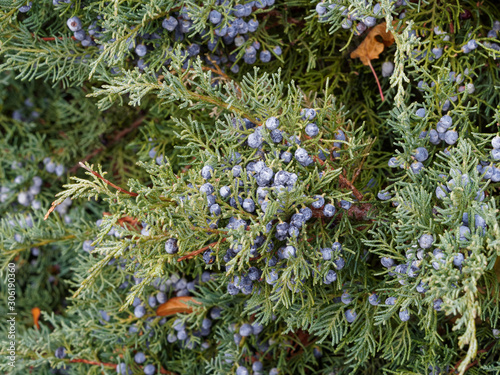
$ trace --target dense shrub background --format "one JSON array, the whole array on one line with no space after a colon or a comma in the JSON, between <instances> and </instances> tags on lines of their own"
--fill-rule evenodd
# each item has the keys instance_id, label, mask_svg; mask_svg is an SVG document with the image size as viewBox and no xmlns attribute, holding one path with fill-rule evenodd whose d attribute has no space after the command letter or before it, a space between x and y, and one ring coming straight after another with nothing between
<instances>
[{"instance_id":1,"label":"dense shrub background","mask_svg":"<svg viewBox=\"0 0 500 375\"><path fill-rule=\"evenodd\" d=\"M499 291L500 83L500 9L496 1L301 1L95 1L0 1L0 211L0 258L3 280L9 263L16 264L16 364L8 357L7 326L2 324L2 371L13 374L340 374L349 373L384 374L499 373ZM379 45L380 51L363 60L350 55L371 39L370 54ZM7 317L7 281L0 285L0 314ZM34 321L33 308L43 312Z\"/></svg>"}]
</instances>

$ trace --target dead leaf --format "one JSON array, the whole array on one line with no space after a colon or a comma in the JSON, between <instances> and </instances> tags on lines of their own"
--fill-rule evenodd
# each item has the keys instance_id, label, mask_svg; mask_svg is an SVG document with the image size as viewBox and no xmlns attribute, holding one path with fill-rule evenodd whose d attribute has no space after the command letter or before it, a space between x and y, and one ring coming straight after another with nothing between
<instances>
[{"instance_id":1,"label":"dead leaf","mask_svg":"<svg viewBox=\"0 0 500 375\"><path fill-rule=\"evenodd\" d=\"M33 315L34 325L38 328L36 329L40 329L39 324L39 318L41 314L40 308L36 307L35 307L31 309L32 317Z\"/></svg>"},{"instance_id":2,"label":"dead leaf","mask_svg":"<svg viewBox=\"0 0 500 375\"><path fill-rule=\"evenodd\" d=\"M192 306L187 305L190 301L196 304L202 304L196 300L192 297L188 296L183 296L181 297L173 297L164 303L159 306L156 312L158 316L168 316L173 315L179 313L189 313L193 311Z\"/></svg>"},{"instance_id":3,"label":"dead leaf","mask_svg":"<svg viewBox=\"0 0 500 375\"><path fill-rule=\"evenodd\" d=\"M493 268L496 274L497 278L500 284L500 256L498 257L497 258Z\"/></svg>"},{"instance_id":4,"label":"dead leaf","mask_svg":"<svg viewBox=\"0 0 500 375\"><path fill-rule=\"evenodd\" d=\"M386 23L384 22L374 27L368 34L364 40L358 47L358 48L351 53L350 57L353 59L358 58L362 61L364 65L370 65L370 61L374 59L378 59L380 54L382 53L385 47L391 46L394 42L394 37L390 31L386 31Z\"/></svg>"}]
</instances>

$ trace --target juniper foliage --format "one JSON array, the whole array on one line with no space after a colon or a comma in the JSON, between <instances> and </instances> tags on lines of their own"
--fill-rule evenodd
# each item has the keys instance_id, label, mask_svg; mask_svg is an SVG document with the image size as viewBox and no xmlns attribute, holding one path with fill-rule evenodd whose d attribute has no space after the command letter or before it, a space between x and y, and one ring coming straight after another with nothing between
<instances>
[{"instance_id":1,"label":"juniper foliage","mask_svg":"<svg viewBox=\"0 0 500 375\"><path fill-rule=\"evenodd\" d=\"M500 371L499 317L500 242L499 211L500 156L499 57L500 11L495 1L382 0L274 1L85 1L29 1L0 2L0 116L2 153L0 175L0 262L3 276L9 264L16 264L16 361L8 359L9 349L3 345L0 369L13 374L151 374L312 374L385 373L412 374L471 373L488 374ZM367 65L349 56L383 21L395 40ZM184 307L168 314L161 312L184 297ZM37 328L33 321L32 307L43 311ZM0 284L0 296L7 302L7 283ZM1 303L0 312L6 317L7 304Z\"/></svg>"}]
</instances>

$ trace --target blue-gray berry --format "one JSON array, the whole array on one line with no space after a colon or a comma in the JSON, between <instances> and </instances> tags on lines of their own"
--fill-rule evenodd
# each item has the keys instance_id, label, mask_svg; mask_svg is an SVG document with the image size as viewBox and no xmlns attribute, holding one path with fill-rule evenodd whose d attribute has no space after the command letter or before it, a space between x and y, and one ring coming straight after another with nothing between
<instances>
[{"instance_id":1,"label":"blue-gray berry","mask_svg":"<svg viewBox=\"0 0 500 375\"><path fill-rule=\"evenodd\" d=\"M70 30L74 32L79 30L82 29L82 24L79 18L75 16L76 17L72 17L67 20L67 25Z\"/></svg>"},{"instance_id":2,"label":"blue-gray berry","mask_svg":"<svg viewBox=\"0 0 500 375\"><path fill-rule=\"evenodd\" d=\"M177 239L173 238L171 238L167 240L165 244L165 251L169 254L174 254L178 252L178 250Z\"/></svg>"},{"instance_id":3,"label":"blue-gray berry","mask_svg":"<svg viewBox=\"0 0 500 375\"><path fill-rule=\"evenodd\" d=\"M305 130L306 134L311 137L314 137L319 134L319 130L318 126L314 123L310 123L306 126Z\"/></svg>"},{"instance_id":4,"label":"blue-gray berry","mask_svg":"<svg viewBox=\"0 0 500 375\"><path fill-rule=\"evenodd\" d=\"M245 337L249 336L253 334L253 328L251 324L246 323L242 325L239 330L239 334L244 337Z\"/></svg>"},{"instance_id":5,"label":"blue-gray berry","mask_svg":"<svg viewBox=\"0 0 500 375\"><path fill-rule=\"evenodd\" d=\"M167 18L165 18L162 22L162 27L169 31L174 31L178 24L178 23L177 19L171 16Z\"/></svg>"},{"instance_id":6,"label":"blue-gray berry","mask_svg":"<svg viewBox=\"0 0 500 375\"><path fill-rule=\"evenodd\" d=\"M62 359L66 356L66 352L65 348L61 346L56 349L54 354L56 358L61 359Z\"/></svg>"},{"instance_id":7,"label":"blue-gray berry","mask_svg":"<svg viewBox=\"0 0 500 375\"><path fill-rule=\"evenodd\" d=\"M493 148L496 149L500 149L500 136L497 135L492 139L491 143Z\"/></svg>"},{"instance_id":8,"label":"blue-gray berry","mask_svg":"<svg viewBox=\"0 0 500 375\"><path fill-rule=\"evenodd\" d=\"M141 57L145 56L147 52L147 48L144 44L140 44L136 46L135 51L136 54Z\"/></svg>"},{"instance_id":9,"label":"blue-gray berry","mask_svg":"<svg viewBox=\"0 0 500 375\"><path fill-rule=\"evenodd\" d=\"M313 197L315 200L311 205L312 207L316 209L320 209L325 203L325 199L321 196L317 195Z\"/></svg>"},{"instance_id":10,"label":"blue-gray berry","mask_svg":"<svg viewBox=\"0 0 500 375\"><path fill-rule=\"evenodd\" d=\"M134 310L134 314L136 317L137 318L141 318L146 314L146 310L144 306L142 305L137 305Z\"/></svg>"},{"instance_id":11,"label":"blue-gray berry","mask_svg":"<svg viewBox=\"0 0 500 375\"><path fill-rule=\"evenodd\" d=\"M209 14L209 19L212 24L216 24L220 23L222 17L221 13L216 10L212 10Z\"/></svg>"},{"instance_id":12,"label":"blue-gray berry","mask_svg":"<svg viewBox=\"0 0 500 375\"><path fill-rule=\"evenodd\" d=\"M371 305L375 306L379 304L379 298L377 294L374 293L369 296L368 300Z\"/></svg>"},{"instance_id":13,"label":"blue-gray berry","mask_svg":"<svg viewBox=\"0 0 500 375\"><path fill-rule=\"evenodd\" d=\"M154 365L150 364L147 364L143 369L145 375L154 375L156 373L156 369Z\"/></svg>"},{"instance_id":14,"label":"blue-gray berry","mask_svg":"<svg viewBox=\"0 0 500 375\"><path fill-rule=\"evenodd\" d=\"M336 211L335 207L331 204L326 204L324 207L324 208L323 212L326 217L333 217Z\"/></svg>"},{"instance_id":15,"label":"blue-gray berry","mask_svg":"<svg viewBox=\"0 0 500 375\"><path fill-rule=\"evenodd\" d=\"M458 135L457 131L453 130L449 130L445 132L445 137L444 139L447 144L452 145L456 143L458 139Z\"/></svg>"},{"instance_id":16,"label":"blue-gray berry","mask_svg":"<svg viewBox=\"0 0 500 375\"><path fill-rule=\"evenodd\" d=\"M434 241L434 239L432 235L430 234L424 234L419 238L418 242L421 248L426 249L431 247Z\"/></svg>"},{"instance_id":17,"label":"blue-gray berry","mask_svg":"<svg viewBox=\"0 0 500 375\"><path fill-rule=\"evenodd\" d=\"M351 323L354 322L357 316L357 313L354 311L350 309L349 309L345 311L345 314L344 314L347 321L347 322Z\"/></svg>"},{"instance_id":18,"label":"blue-gray berry","mask_svg":"<svg viewBox=\"0 0 500 375\"><path fill-rule=\"evenodd\" d=\"M145 354L141 352L137 352L134 357L134 361L139 364L140 364L144 363L146 359Z\"/></svg>"},{"instance_id":19,"label":"blue-gray berry","mask_svg":"<svg viewBox=\"0 0 500 375\"><path fill-rule=\"evenodd\" d=\"M404 322L408 321L410 319L410 315L407 309L403 310L402 309L399 313L399 318Z\"/></svg>"},{"instance_id":20,"label":"blue-gray berry","mask_svg":"<svg viewBox=\"0 0 500 375\"><path fill-rule=\"evenodd\" d=\"M212 176L213 171L214 171L213 167L209 165L205 165L201 170L201 174L202 178L203 178L207 180L211 178Z\"/></svg>"}]
</instances>

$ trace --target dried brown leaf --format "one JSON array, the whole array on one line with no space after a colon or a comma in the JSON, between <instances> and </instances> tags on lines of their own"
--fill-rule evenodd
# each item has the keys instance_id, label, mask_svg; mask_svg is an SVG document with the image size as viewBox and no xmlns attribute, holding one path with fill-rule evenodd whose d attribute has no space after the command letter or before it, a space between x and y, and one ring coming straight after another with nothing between
<instances>
[{"instance_id":1,"label":"dried brown leaf","mask_svg":"<svg viewBox=\"0 0 500 375\"><path fill-rule=\"evenodd\" d=\"M197 304L201 304L192 297L188 296L183 296L181 297L173 297L164 303L159 306L156 312L158 316L168 316L173 315L179 313L189 313L193 311L193 307L187 304L190 302Z\"/></svg>"},{"instance_id":2,"label":"dried brown leaf","mask_svg":"<svg viewBox=\"0 0 500 375\"><path fill-rule=\"evenodd\" d=\"M386 23L384 22L374 27L368 34L364 40L358 47L358 48L351 53L350 57L353 59L358 58L362 61L364 65L370 65L370 61L374 59L378 59L380 54L383 52L385 47L391 46L394 42L394 37L390 31L386 31Z\"/></svg>"}]
</instances>

